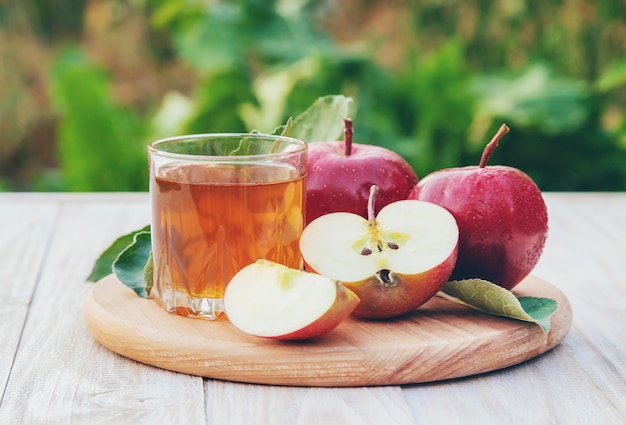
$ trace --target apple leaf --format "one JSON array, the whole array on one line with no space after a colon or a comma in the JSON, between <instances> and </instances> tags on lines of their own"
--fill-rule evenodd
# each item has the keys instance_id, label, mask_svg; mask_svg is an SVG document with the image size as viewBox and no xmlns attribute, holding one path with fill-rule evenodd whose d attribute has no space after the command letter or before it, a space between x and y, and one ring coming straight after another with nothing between
<instances>
[{"instance_id":1,"label":"apple leaf","mask_svg":"<svg viewBox=\"0 0 626 425\"><path fill-rule=\"evenodd\" d=\"M114 272L121 282L135 291L141 297L147 297L152 286L152 270L151 237L150 231L140 231L134 235L132 243L123 250L115 260L112 267Z\"/></svg>"},{"instance_id":2,"label":"apple leaf","mask_svg":"<svg viewBox=\"0 0 626 425\"><path fill-rule=\"evenodd\" d=\"M291 130L293 126L293 118L289 117L287 122L284 124L279 126L273 130L272 135L277 135L288 136L291 134Z\"/></svg>"},{"instance_id":3,"label":"apple leaf","mask_svg":"<svg viewBox=\"0 0 626 425\"><path fill-rule=\"evenodd\" d=\"M550 298L530 297L516 297L514 293L508 290L483 279L467 279L447 282L438 294L441 298L490 314L534 323L539 325L546 334L550 329L550 317L556 310L558 306L556 300Z\"/></svg>"},{"instance_id":4,"label":"apple leaf","mask_svg":"<svg viewBox=\"0 0 626 425\"><path fill-rule=\"evenodd\" d=\"M588 96L586 87L578 81L556 77L546 66L536 65L529 68L522 74L516 77L486 76L477 79L475 89L481 99L479 103L477 116L509 122L514 126L524 128L535 127L548 134L560 134L579 128L587 119L588 111L585 107L585 103Z\"/></svg>"},{"instance_id":5,"label":"apple leaf","mask_svg":"<svg viewBox=\"0 0 626 425\"><path fill-rule=\"evenodd\" d=\"M328 95L317 99L307 110L274 131L280 131L282 135L296 138L304 141L308 143L324 141L335 141L341 133L344 127L344 120L348 115L349 108L352 102L351 98L340 95Z\"/></svg>"},{"instance_id":6,"label":"apple leaf","mask_svg":"<svg viewBox=\"0 0 626 425\"><path fill-rule=\"evenodd\" d=\"M148 261L144 268L143 278L144 282L146 295L149 295L153 285L153 256L152 251L150 251Z\"/></svg>"},{"instance_id":7,"label":"apple leaf","mask_svg":"<svg viewBox=\"0 0 626 425\"><path fill-rule=\"evenodd\" d=\"M97 260L87 280L91 282L97 282L97 281L113 272L113 264L122 251L128 247L133 241L136 234L140 232L145 232L150 230L150 225L147 226L119 237L103 252Z\"/></svg>"}]
</instances>

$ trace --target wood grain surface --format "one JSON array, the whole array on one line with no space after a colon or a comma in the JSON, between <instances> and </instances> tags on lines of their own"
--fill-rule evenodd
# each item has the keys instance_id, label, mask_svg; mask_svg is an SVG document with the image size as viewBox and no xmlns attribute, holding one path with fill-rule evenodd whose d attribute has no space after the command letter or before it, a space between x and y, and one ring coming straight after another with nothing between
<instances>
[{"instance_id":1,"label":"wood grain surface","mask_svg":"<svg viewBox=\"0 0 626 425\"><path fill-rule=\"evenodd\" d=\"M537 325L484 314L436 297L414 312L397 319L384 321L347 320L329 334L310 341L300 342L284 342L246 335L234 328L223 315L215 322L181 317L162 311L153 300L139 298L112 275L96 284L84 300L83 315L89 331L97 341L113 351L137 361L173 371L224 380L253 383L304 386L370 386L430 382L478 374L517 364L539 355L559 344L567 334L573 320L569 302L564 294L547 282L531 275L515 289L518 294L555 298L560 306L552 317L550 333L546 334Z\"/></svg>"},{"instance_id":2,"label":"wood grain surface","mask_svg":"<svg viewBox=\"0 0 626 425\"><path fill-rule=\"evenodd\" d=\"M352 425L461 425L477 423L484 425L516 425L521 423L549 425L626 424L626 277L623 265L626 248L626 193L544 193L550 215L550 232L544 253L533 274L563 291L573 310L572 326L562 343L545 353L517 365L465 378L397 386L317 387L266 385L207 378L151 366L115 353L95 340L84 323L82 305L95 286L85 282L97 257L118 236L142 227L149 222L150 205L147 193L0 193L0 365L0 424L46 425L119 424L148 425L160 424L299 425L321 424ZM327 336L350 341L342 326ZM497 319L499 325L518 325L507 319ZM467 359L458 354L456 361L467 368ZM451 333L451 327L440 327L442 333ZM541 331L532 324L527 330ZM411 353L424 356L431 353Z\"/></svg>"}]
</instances>

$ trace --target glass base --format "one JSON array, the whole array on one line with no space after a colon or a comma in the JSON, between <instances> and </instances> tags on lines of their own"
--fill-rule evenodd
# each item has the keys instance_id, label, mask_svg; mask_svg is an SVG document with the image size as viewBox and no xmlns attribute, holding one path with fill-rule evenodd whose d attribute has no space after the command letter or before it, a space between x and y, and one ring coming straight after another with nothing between
<instances>
[{"instance_id":1,"label":"glass base","mask_svg":"<svg viewBox=\"0 0 626 425\"><path fill-rule=\"evenodd\" d=\"M158 303L169 313L176 313L177 315L194 318L209 320L215 320L224 310L223 298L191 298L185 293L174 291L169 291L169 293L161 293L159 298L157 298Z\"/></svg>"}]
</instances>

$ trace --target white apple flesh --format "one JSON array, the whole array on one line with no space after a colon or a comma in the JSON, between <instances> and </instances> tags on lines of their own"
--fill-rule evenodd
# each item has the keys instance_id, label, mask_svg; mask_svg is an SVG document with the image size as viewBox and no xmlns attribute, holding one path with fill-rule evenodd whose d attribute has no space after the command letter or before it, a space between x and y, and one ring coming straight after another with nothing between
<instances>
[{"instance_id":1,"label":"white apple flesh","mask_svg":"<svg viewBox=\"0 0 626 425\"><path fill-rule=\"evenodd\" d=\"M432 203L413 200L403 200L385 205L374 219L373 206L369 206L369 220L352 213L340 212L323 215L310 223L304 230L300 240L300 247L307 269L340 281L348 288L355 292L361 301L353 312L355 316L367 318L388 318L400 315L416 309L435 295L447 281L456 263L459 232L454 217L445 209Z\"/></svg>"},{"instance_id":2,"label":"white apple flesh","mask_svg":"<svg viewBox=\"0 0 626 425\"><path fill-rule=\"evenodd\" d=\"M357 296L338 282L327 277L290 268L283 265L265 260L260 260L243 268L232 278L227 287L224 297L225 312L230 322L242 332L256 336L288 340L299 340L315 338L331 331L353 311L359 301Z\"/></svg>"}]
</instances>

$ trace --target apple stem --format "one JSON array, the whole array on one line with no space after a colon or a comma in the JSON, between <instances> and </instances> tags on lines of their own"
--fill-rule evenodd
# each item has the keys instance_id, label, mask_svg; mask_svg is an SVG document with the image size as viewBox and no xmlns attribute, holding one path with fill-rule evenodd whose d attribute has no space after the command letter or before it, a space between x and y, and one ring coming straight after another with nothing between
<instances>
[{"instance_id":1,"label":"apple stem","mask_svg":"<svg viewBox=\"0 0 626 425\"><path fill-rule=\"evenodd\" d=\"M483 151L479 164L479 168L485 168L491 156L498 144L500 140L504 135L508 133L510 129L506 124L502 124L497 132L486 146Z\"/></svg>"},{"instance_id":2,"label":"apple stem","mask_svg":"<svg viewBox=\"0 0 626 425\"><path fill-rule=\"evenodd\" d=\"M344 118L344 152L345 156L350 156L352 151L353 129L353 121L349 118Z\"/></svg>"},{"instance_id":3,"label":"apple stem","mask_svg":"<svg viewBox=\"0 0 626 425\"><path fill-rule=\"evenodd\" d=\"M373 184L370 188L370 192L368 200L367 211L368 217L368 221L375 221L375 199L380 190L378 186Z\"/></svg>"},{"instance_id":4,"label":"apple stem","mask_svg":"<svg viewBox=\"0 0 626 425\"><path fill-rule=\"evenodd\" d=\"M377 185L370 186L370 191L367 208L369 233L370 239L370 245L360 253L363 255L370 255L374 249L380 253L388 246L378 226L375 215L375 199L380 190Z\"/></svg>"}]
</instances>

